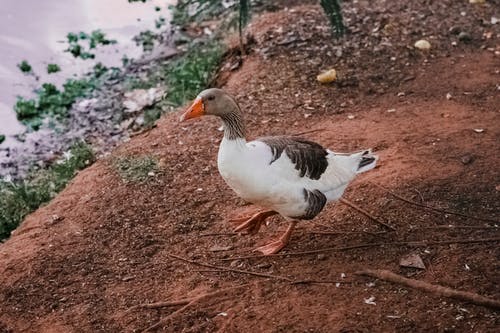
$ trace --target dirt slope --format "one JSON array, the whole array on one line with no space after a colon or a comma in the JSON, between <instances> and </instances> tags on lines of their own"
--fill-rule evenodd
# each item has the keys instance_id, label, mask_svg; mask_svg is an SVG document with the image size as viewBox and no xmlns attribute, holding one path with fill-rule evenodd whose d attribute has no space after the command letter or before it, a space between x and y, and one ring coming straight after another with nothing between
<instances>
[{"instance_id":1,"label":"dirt slope","mask_svg":"<svg viewBox=\"0 0 500 333\"><path fill-rule=\"evenodd\" d=\"M218 120L208 118L180 125L175 114L166 115L153 130L136 137L79 174L54 201L27 217L24 223L5 244L0 245L0 332L139 332L161 321L152 331L187 332L495 332L500 325L499 311L439 297L381 281L352 275L361 268L383 268L414 278L499 299L499 242L421 246L389 245L313 254L230 260L230 258L255 254L250 251L280 233L285 226L278 217L256 236L233 235L226 219L250 209L229 190L217 173L216 156L221 134ZM373 184L378 184L419 203L498 221L499 204L498 149L500 134L499 57L493 53L498 43L498 25L478 25L477 20L495 15L496 2L479 8L449 0L430 5L425 1L402 1L389 5L380 0L369 8L362 0L345 10L351 33L343 48L331 43L330 29L318 6L308 5L261 15L248 29L255 41L242 66L234 72L222 72L218 82L235 95L246 113L251 136L300 133L340 152L373 147L380 156L379 167L356 180L345 196L394 227L395 231L388 230L345 206L330 204L314 221L301 223L285 253L369 243L498 238L500 233L495 223L413 208ZM159 171L147 182L124 182L118 174L112 160L121 157L154 156L159 162ZM231 268L275 275L294 280L322 280L330 283L293 284L283 280L219 271L193 265L169 256L173 255ZM182 305L152 309L135 307L140 304L184 299L219 291L212 297L202 298L182 309ZM342 75L337 84L321 85L314 81L318 71L334 66ZM398 266L403 255L420 254L427 269L419 270ZM470 43L450 46L458 37L447 30L456 23L472 35ZM411 48L413 40L429 35L434 49L425 54ZM450 224L466 228L441 228ZM376 304L365 303L372 296Z\"/></svg>"}]
</instances>

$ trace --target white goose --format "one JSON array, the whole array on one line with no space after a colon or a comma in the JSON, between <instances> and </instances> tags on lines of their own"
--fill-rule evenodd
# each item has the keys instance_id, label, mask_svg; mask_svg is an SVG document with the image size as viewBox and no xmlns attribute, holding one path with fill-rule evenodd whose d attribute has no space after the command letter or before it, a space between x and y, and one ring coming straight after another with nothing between
<instances>
[{"instance_id":1,"label":"white goose","mask_svg":"<svg viewBox=\"0 0 500 333\"><path fill-rule=\"evenodd\" d=\"M214 88L202 91L181 117L181 121L205 115L215 115L222 119L224 126L224 136L219 148L218 159L218 170L225 181L242 199L267 209L247 218L232 220L241 223L235 230L256 233L265 219L272 215L279 214L289 221L289 227L279 239L256 249L266 255L277 253L286 245L298 221L313 219L323 208L328 201L336 201L341 197L348 184L360 173L373 169L376 165L377 157L367 150L351 154L341 154L325 149L319 144L296 137L282 136L266 137L247 142L245 138L245 127L242 111L234 99L222 90Z\"/></svg>"}]
</instances>

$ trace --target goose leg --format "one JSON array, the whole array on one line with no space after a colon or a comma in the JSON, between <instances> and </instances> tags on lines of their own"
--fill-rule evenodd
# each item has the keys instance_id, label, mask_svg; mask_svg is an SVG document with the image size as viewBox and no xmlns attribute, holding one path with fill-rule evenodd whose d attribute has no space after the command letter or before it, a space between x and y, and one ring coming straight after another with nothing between
<instances>
[{"instance_id":1,"label":"goose leg","mask_svg":"<svg viewBox=\"0 0 500 333\"><path fill-rule=\"evenodd\" d=\"M269 255L277 253L286 246L297 223L297 221L291 221L285 233L277 240L266 245L256 248L255 251L259 251L265 255Z\"/></svg>"},{"instance_id":2,"label":"goose leg","mask_svg":"<svg viewBox=\"0 0 500 333\"><path fill-rule=\"evenodd\" d=\"M249 218L247 217L236 219L229 220L230 222L240 224L233 230L236 232L242 231L249 234L256 234L259 230L263 222L269 217L273 215L278 214L277 212L270 210L262 211L258 212Z\"/></svg>"}]
</instances>

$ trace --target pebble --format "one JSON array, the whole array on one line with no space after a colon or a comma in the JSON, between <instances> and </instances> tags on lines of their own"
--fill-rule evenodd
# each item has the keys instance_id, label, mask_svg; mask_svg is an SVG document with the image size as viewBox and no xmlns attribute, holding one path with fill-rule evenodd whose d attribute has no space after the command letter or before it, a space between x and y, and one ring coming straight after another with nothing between
<instances>
[{"instance_id":1,"label":"pebble","mask_svg":"<svg viewBox=\"0 0 500 333\"><path fill-rule=\"evenodd\" d=\"M321 253L317 255L317 260L324 260L326 259L326 255Z\"/></svg>"},{"instance_id":2,"label":"pebble","mask_svg":"<svg viewBox=\"0 0 500 333\"><path fill-rule=\"evenodd\" d=\"M467 155L463 155L460 160L461 160L461 162L465 165L470 164L474 159L474 157L470 154L465 154Z\"/></svg>"},{"instance_id":3,"label":"pebble","mask_svg":"<svg viewBox=\"0 0 500 333\"><path fill-rule=\"evenodd\" d=\"M468 33L463 31L459 33L458 37L459 41L461 41L466 43L471 41L472 39L471 35Z\"/></svg>"},{"instance_id":4,"label":"pebble","mask_svg":"<svg viewBox=\"0 0 500 333\"><path fill-rule=\"evenodd\" d=\"M431 49L431 44L426 40L421 39L423 40L417 40L419 41L415 42L414 47L418 49L426 51Z\"/></svg>"}]
</instances>

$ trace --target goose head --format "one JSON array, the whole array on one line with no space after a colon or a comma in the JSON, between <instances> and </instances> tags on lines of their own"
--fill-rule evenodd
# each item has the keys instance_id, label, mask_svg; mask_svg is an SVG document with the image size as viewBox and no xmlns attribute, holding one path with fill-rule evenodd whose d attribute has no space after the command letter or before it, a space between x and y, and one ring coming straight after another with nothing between
<instances>
[{"instance_id":1,"label":"goose head","mask_svg":"<svg viewBox=\"0 0 500 333\"><path fill-rule=\"evenodd\" d=\"M232 114L240 114L241 112L239 107L233 98L223 90L215 88L211 88L203 91L197 96L189 108L181 115L180 122L190 119L206 115L212 115L217 116L223 119L226 118Z\"/></svg>"}]
</instances>

